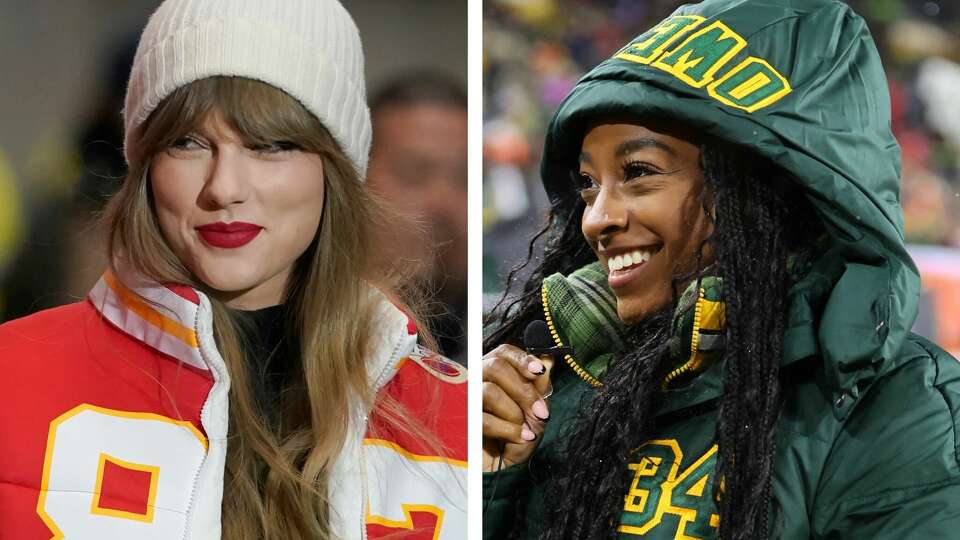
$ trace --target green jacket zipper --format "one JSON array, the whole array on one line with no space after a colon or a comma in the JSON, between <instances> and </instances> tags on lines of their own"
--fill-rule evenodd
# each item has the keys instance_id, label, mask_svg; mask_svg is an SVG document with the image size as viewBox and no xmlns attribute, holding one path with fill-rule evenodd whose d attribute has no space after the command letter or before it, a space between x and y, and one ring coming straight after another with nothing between
<instances>
[{"instance_id":1,"label":"green jacket zipper","mask_svg":"<svg viewBox=\"0 0 960 540\"><path fill-rule=\"evenodd\" d=\"M547 286L544 282L541 292L543 310L548 328L554 342L557 347L565 347L566 345L562 342L552 318L548 302L548 295ZM563 358L578 376L593 387L601 387L602 383L595 378L576 362L570 354L566 354Z\"/></svg>"}]
</instances>

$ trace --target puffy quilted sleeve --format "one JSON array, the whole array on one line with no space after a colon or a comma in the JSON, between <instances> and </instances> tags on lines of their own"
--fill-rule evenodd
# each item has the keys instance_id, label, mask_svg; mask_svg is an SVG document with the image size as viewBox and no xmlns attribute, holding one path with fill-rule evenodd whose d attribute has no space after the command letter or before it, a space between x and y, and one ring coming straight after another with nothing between
<instances>
[{"instance_id":1,"label":"puffy quilted sleeve","mask_svg":"<svg viewBox=\"0 0 960 540\"><path fill-rule=\"evenodd\" d=\"M954 537L960 529L960 448L957 436L960 414L960 363L931 343L914 337L905 346L908 360L873 386L855 408L835 442L824 468L812 517L812 531L815 538L869 538L873 539L936 538Z\"/></svg>"}]
</instances>

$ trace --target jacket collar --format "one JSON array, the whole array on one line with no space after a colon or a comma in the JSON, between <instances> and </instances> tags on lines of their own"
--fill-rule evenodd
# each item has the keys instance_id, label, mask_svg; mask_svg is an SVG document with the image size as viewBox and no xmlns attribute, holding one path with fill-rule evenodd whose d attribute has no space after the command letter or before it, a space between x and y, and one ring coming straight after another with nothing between
<instances>
[{"instance_id":1,"label":"jacket collar","mask_svg":"<svg viewBox=\"0 0 960 540\"><path fill-rule=\"evenodd\" d=\"M104 318L123 333L157 351L203 371L217 370L212 364L221 356L205 349L204 344L213 344L212 325L212 311L209 300L204 293L185 285L161 284L128 269L118 268L115 272L108 269L90 291L88 298ZM414 349L417 338L417 330L411 319L391 303L383 293L371 286L370 293L377 304L376 323L379 329L372 342L371 353L367 359L368 379L374 392L382 387L395 373L400 360Z\"/></svg>"},{"instance_id":2,"label":"jacket collar","mask_svg":"<svg viewBox=\"0 0 960 540\"><path fill-rule=\"evenodd\" d=\"M564 358L582 380L597 387L610 358L622 348L627 331L616 314L616 298L606 284L606 274L598 263L592 263L567 276L555 274L543 280L542 299L548 324L553 323L558 346L572 346L574 353ZM707 276L690 284L679 299L673 318L675 332L670 344L670 353L676 362L663 382L664 396L655 412L660 415L716 398L722 394L722 363L717 361L725 344L725 307L722 301L722 281L719 277Z\"/></svg>"}]
</instances>

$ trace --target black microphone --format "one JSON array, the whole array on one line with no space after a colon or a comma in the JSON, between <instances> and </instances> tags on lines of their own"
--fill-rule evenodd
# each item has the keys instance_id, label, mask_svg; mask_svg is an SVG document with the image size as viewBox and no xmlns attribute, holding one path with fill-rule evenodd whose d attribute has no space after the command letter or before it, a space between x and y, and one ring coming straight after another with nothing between
<instances>
[{"instance_id":1,"label":"black microphone","mask_svg":"<svg viewBox=\"0 0 960 540\"><path fill-rule=\"evenodd\" d=\"M536 356L545 354L553 356L560 355L574 354L574 347L559 347L555 346L548 327L545 321L539 320L534 320L527 325L524 331L523 339L525 348L527 353Z\"/></svg>"}]
</instances>

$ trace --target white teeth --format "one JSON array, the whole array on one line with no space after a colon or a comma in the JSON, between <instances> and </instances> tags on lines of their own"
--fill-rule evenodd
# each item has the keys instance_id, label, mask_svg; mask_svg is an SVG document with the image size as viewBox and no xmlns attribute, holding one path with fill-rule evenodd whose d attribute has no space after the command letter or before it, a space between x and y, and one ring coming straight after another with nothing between
<instances>
[{"instance_id":1,"label":"white teeth","mask_svg":"<svg viewBox=\"0 0 960 540\"><path fill-rule=\"evenodd\" d=\"M608 269L611 271L621 270L629 267L647 262L651 256L651 252L636 250L632 252L624 255L618 255L609 259L608 260Z\"/></svg>"}]
</instances>

